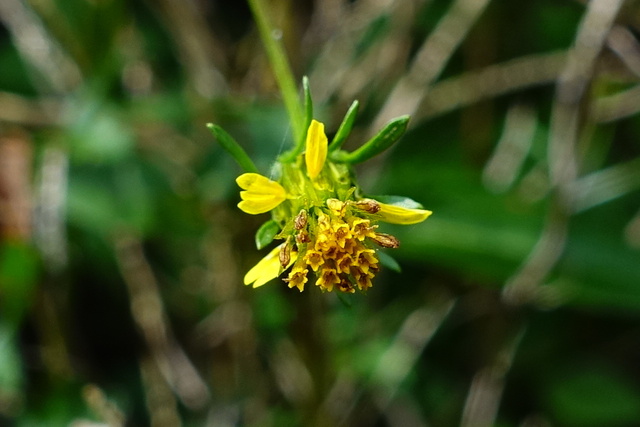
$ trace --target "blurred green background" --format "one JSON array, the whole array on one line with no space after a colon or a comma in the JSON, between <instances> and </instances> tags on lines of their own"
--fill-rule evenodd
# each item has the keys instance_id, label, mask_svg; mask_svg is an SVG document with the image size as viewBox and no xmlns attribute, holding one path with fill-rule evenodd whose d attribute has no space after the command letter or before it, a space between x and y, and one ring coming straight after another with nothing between
<instances>
[{"instance_id":1,"label":"blurred green background","mask_svg":"<svg viewBox=\"0 0 640 427\"><path fill-rule=\"evenodd\" d=\"M356 148L393 116L412 114L409 132L393 150L358 169L361 184L368 194L401 194L419 201L435 214L419 226L383 228L401 239L401 248L392 252L403 272L383 271L367 295L355 295L350 306L312 287L301 294L277 280L255 291L242 285L242 275L265 254L254 247L254 233L267 216L252 217L237 210L239 168L206 130L206 122L218 123L242 143L264 174L292 137L287 115L248 4L229 0L1 0L0 13L0 426L176 426L640 426L640 60L640 2L629 0L541 0L534 2L475 0L375 0L266 1L274 36L283 43L297 80L309 75L317 116L334 133L350 103L357 98L362 107L348 145Z\"/></svg>"}]
</instances>

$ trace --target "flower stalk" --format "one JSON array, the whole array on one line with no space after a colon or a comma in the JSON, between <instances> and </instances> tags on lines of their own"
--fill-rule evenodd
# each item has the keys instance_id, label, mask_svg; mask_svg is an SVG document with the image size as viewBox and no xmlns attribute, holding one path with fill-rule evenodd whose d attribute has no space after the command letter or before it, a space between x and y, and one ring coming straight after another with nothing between
<instances>
[{"instance_id":1,"label":"flower stalk","mask_svg":"<svg viewBox=\"0 0 640 427\"><path fill-rule=\"evenodd\" d=\"M284 103L288 113L295 142L304 138L305 125L302 109L298 100L298 95L295 80L281 42L281 33L274 29L270 22L266 6L264 0L248 0L249 5L255 20L261 39L263 43L283 98Z\"/></svg>"}]
</instances>

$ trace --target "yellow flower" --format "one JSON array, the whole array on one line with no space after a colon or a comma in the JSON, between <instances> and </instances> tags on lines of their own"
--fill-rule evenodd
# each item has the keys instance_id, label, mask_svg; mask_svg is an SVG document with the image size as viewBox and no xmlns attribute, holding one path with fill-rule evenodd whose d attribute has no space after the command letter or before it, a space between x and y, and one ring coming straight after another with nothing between
<instances>
[{"instance_id":1,"label":"yellow flower","mask_svg":"<svg viewBox=\"0 0 640 427\"><path fill-rule=\"evenodd\" d=\"M241 210L250 214L258 214L270 211L286 200L286 191L280 184L256 173L246 173L239 176L236 180L237 184L243 189L240 193L242 200L238 205Z\"/></svg>"},{"instance_id":2,"label":"yellow flower","mask_svg":"<svg viewBox=\"0 0 640 427\"><path fill-rule=\"evenodd\" d=\"M349 227L346 223L336 222L333 226L333 236L334 240L340 248L345 249L346 241L352 237L350 232Z\"/></svg>"},{"instance_id":3,"label":"yellow flower","mask_svg":"<svg viewBox=\"0 0 640 427\"><path fill-rule=\"evenodd\" d=\"M414 224L424 220L432 213L427 210L410 208L382 203L372 199L361 197L348 167L328 158L328 143L323 124L313 120L307 132L306 151L297 157L295 161L281 164L279 169L281 173L277 183L257 173L246 173L237 178L238 185L243 189L238 207L251 215L271 211L279 230L275 238L286 241L275 248L245 275L244 283L259 287L291 268L284 280L290 288L297 288L302 292L306 283L311 280L323 291L355 292L355 287L364 292L371 287L373 278L379 270L378 247L395 248L399 246L398 240L391 235L377 232L377 220L399 224ZM317 180L322 173L322 184Z\"/></svg>"},{"instance_id":4,"label":"yellow flower","mask_svg":"<svg viewBox=\"0 0 640 427\"><path fill-rule=\"evenodd\" d=\"M324 289L322 290L332 291L335 284L338 284L342 281L335 269L330 268L326 267L323 267L316 282L316 285Z\"/></svg>"},{"instance_id":5,"label":"yellow flower","mask_svg":"<svg viewBox=\"0 0 640 427\"><path fill-rule=\"evenodd\" d=\"M307 276L308 270L305 265L304 267L300 266L301 267L295 266L289 274L287 279L283 279L288 283L289 288L297 287L301 293L304 289L304 285L308 280Z\"/></svg>"},{"instance_id":6,"label":"yellow flower","mask_svg":"<svg viewBox=\"0 0 640 427\"><path fill-rule=\"evenodd\" d=\"M349 273L350 269L353 264L353 260L351 256L347 253L343 253L341 258L340 259L336 261L336 270L340 273Z\"/></svg>"},{"instance_id":7,"label":"yellow flower","mask_svg":"<svg viewBox=\"0 0 640 427\"><path fill-rule=\"evenodd\" d=\"M316 120L312 120L307 132L306 142L305 161L308 176L313 180L319 175L325 163L328 149L328 140L324 130L324 125Z\"/></svg>"},{"instance_id":8,"label":"yellow flower","mask_svg":"<svg viewBox=\"0 0 640 427\"><path fill-rule=\"evenodd\" d=\"M306 255L303 257L307 265L312 268L313 271L317 271L320 266L325 263L323 252L318 251L314 250L307 250Z\"/></svg>"},{"instance_id":9,"label":"yellow flower","mask_svg":"<svg viewBox=\"0 0 640 427\"><path fill-rule=\"evenodd\" d=\"M373 230L378 226L372 226L369 220L361 218L355 218L352 222L351 227L351 231L352 235L360 241L366 240L364 239L370 236L370 238L375 236L375 232Z\"/></svg>"},{"instance_id":10,"label":"yellow flower","mask_svg":"<svg viewBox=\"0 0 640 427\"><path fill-rule=\"evenodd\" d=\"M383 222L396 224L407 225L419 223L427 219L432 213L432 212L428 210L407 208L395 205L386 204L378 202L380 208L377 214Z\"/></svg>"}]
</instances>

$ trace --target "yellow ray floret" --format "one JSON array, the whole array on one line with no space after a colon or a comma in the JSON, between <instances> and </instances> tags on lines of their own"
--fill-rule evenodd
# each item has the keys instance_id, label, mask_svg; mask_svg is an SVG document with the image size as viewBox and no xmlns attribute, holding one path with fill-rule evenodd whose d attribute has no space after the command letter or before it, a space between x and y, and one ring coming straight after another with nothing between
<instances>
[{"instance_id":1,"label":"yellow ray floret","mask_svg":"<svg viewBox=\"0 0 640 427\"><path fill-rule=\"evenodd\" d=\"M241 210L250 214L258 214L267 212L273 209L286 199L286 191L280 184L256 173L246 173L239 176L236 180L237 184L243 189L240 193L242 200L238 205Z\"/></svg>"},{"instance_id":2,"label":"yellow ray floret","mask_svg":"<svg viewBox=\"0 0 640 427\"><path fill-rule=\"evenodd\" d=\"M278 254L284 244L283 244L275 248L247 272L244 278L244 284L247 285L252 284L254 288L261 286L278 276L281 268Z\"/></svg>"},{"instance_id":3,"label":"yellow ray floret","mask_svg":"<svg viewBox=\"0 0 640 427\"><path fill-rule=\"evenodd\" d=\"M432 213L432 212L428 210L407 208L383 203L378 203L380 208L377 214L381 220L389 223L407 225L419 223L427 219Z\"/></svg>"},{"instance_id":4,"label":"yellow ray floret","mask_svg":"<svg viewBox=\"0 0 640 427\"><path fill-rule=\"evenodd\" d=\"M325 163L328 149L328 140L324 130L324 125L316 120L312 120L307 132L305 158L305 162L309 178L314 179L319 175Z\"/></svg>"},{"instance_id":5,"label":"yellow ray floret","mask_svg":"<svg viewBox=\"0 0 640 427\"><path fill-rule=\"evenodd\" d=\"M254 288L260 287L271 280L276 278L283 269L280 260L279 253L285 245L285 242L275 248L246 273L244 277L244 284L248 285L252 284ZM291 256L288 267L297 259L297 252L291 252Z\"/></svg>"}]
</instances>

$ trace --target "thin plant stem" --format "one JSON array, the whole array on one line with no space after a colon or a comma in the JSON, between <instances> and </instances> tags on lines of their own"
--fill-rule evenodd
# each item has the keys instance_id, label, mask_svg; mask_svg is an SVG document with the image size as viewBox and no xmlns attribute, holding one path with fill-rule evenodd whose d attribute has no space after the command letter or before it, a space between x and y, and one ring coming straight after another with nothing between
<instances>
[{"instance_id":1,"label":"thin plant stem","mask_svg":"<svg viewBox=\"0 0 640 427\"><path fill-rule=\"evenodd\" d=\"M248 0L251 9L258 28L259 32L283 98L284 103L289 115L294 141L296 144L302 139L304 130L304 121L303 110L298 97L298 92L292 72L281 41L281 37L277 37L277 32L268 18L267 10L264 0Z\"/></svg>"}]
</instances>

